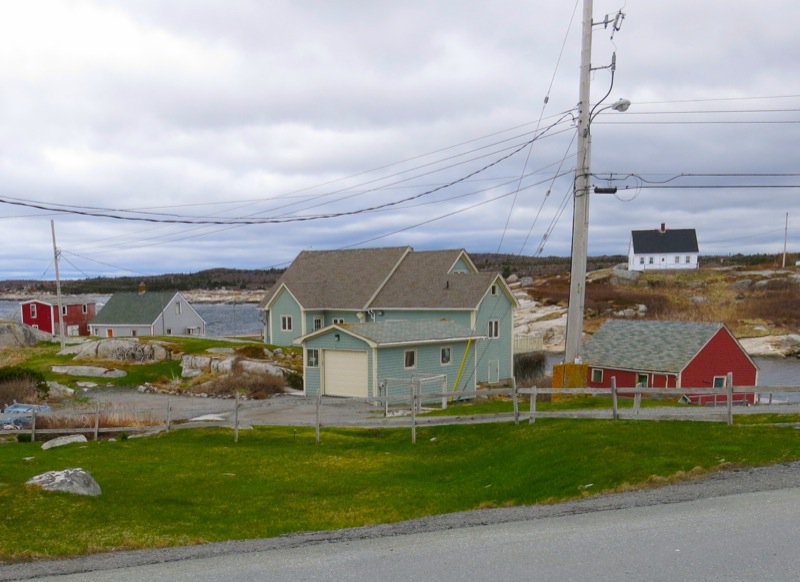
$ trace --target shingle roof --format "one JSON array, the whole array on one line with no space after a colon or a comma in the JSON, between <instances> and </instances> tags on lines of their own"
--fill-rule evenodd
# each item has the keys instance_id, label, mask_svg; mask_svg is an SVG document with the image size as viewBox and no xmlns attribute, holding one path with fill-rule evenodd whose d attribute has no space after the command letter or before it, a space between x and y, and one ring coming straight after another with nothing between
<instances>
[{"instance_id":1,"label":"shingle roof","mask_svg":"<svg viewBox=\"0 0 800 582\"><path fill-rule=\"evenodd\" d=\"M659 228L651 230L640 230L632 231L632 240L633 248L635 253L677 253L687 252L694 253L698 252L698 244L695 229L668 229L662 232Z\"/></svg>"},{"instance_id":2,"label":"shingle roof","mask_svg":"<svg viewBox=\"0 0 800 582\"><path fill-rule=\"evenodd\" d=\"M371 309L413 308L471 309L476 307L492 282L497 277L497 273L447 273L460 254L461 250L414 252L408 254L392 276L370 305Z\"/></svg>"},{"instance_id":3,"label":"shingle roof","mask_svg":"<svg viewBox=\"0 0 800 582\"><path fill-rule=\"evenodd\" d=\"M410 252L410 247L389 247L385 248L359 249L324 251L302 251L267 294L261 304L261 308L266 307L282 284L286 285L302 306L308 309L363 309L371 297L391 273L405 253Z\"/></svg>"},{"instance_id":4,"label":"shingle roof","mask_svg":"<svg viewBox=\"0 0 800 582\"><path fill-rule=\"evenodd\" d=\"M609 320L583 345L582 356L583 362L588 365L635 370L676 373L681 371L707 342L724 326L719 323L704 323L673 321L637 321Z\"/></svg>"},{"instance_id":5,"label":"shingle roof","mask_svg":"<svg viewBox=\"0 0 800 582\"><path fill-rule=\"evenodd\" d=\"M344 326L355 334L368 339L379 345L394 344L410 344L420 342L430 342L474 339L479 337L467 327L448 320L396 320L390 321L369 322Z\"/></svg>"},{"instance_id":6,"label":"shingle roof","mask_svg":"<svg viewBox=\"0 0 800 582\"><path fill-rule=\"evenodd\" d=\"M178 292L172 291L170 292L148 292L141 294L134 292L115 293L102 308L95 318L91 323L107 325L122 324L151 325Z\"/></svg>"}]
</instances>

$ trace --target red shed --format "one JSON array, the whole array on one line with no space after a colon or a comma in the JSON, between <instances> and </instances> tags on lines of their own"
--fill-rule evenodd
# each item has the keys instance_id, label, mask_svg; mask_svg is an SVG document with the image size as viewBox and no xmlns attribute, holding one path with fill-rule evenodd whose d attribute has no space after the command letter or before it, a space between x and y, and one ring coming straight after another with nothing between
<instances>
[{"instance_id":1,"label":"red shed","mask_svg":"<svg viewBox=\"0 0 800 582\"><path fill-rule=\"evenodd\" d=\"M611 377L616 377L616 387L636 387L700 388L725 387L727 373L732 373L733 386L756 386L758 376L758 368L726 326L720 323L705 323L674 321L642 321L608 320L583 347L582 360L588 367L588 387L611 387ZM686 394L693 403L713 402L713 395L694 395ZM735 399L753 402L753 394L737 394Z\"/></svg>"},{"instance_id":2,"label":"red shed","mask_svg":"<svg viewBox=\"0 0 800 582\"><path fill-rule=\"evenodd\" d=\"M21 303L21 318L23 324L55 336L59 333L59 316L57 299L48 297L33 299ZM84 297L72 296L62 297L62 313L64 317L64 334L70 336L89 335L89 322L95 317L96 311L95 301Z\"/></svg>"}]
</instances>

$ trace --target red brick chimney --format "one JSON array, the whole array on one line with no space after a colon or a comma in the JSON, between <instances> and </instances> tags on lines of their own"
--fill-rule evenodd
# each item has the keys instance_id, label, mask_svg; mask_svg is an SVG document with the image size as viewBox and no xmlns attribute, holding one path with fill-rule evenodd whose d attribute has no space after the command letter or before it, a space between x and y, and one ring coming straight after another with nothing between
<instances>
[{"instance_id":1,"label":"red brick chimney","mask_svg":"<svg viewBox=\"0 0 800 582\"><path fill-rule=\"evenodd\" d=\"M660 226L660 233L665 233L667 229L666 228L666 224L662 222Z\"/></svg>"}]
</instances>

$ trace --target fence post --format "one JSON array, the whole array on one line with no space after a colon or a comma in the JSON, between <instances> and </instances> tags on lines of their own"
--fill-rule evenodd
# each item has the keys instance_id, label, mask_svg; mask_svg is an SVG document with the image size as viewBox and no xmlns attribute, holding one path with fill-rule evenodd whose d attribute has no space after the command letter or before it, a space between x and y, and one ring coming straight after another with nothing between
<instances>
[{"instance_id":1,"label":"fence post","mask_svg":"<svg viewBox=\"0 0 800 582\"><path fill-rule=\"evenodd\" d=\"M612 376L611 380L612 402L612 419L617 421L619 417L618 406L618 397L617 392L616 377Z\"/></svg>"},{"instance_id":2,"label":"fence post","mask_svg":"<svg viewBox=\"0 0 800 582\"><path fill-rule=\"evenodd\" d=\"M726 377L727 405L727 422L728 426L732 426L733 422L733 412L732 408L733 402L733 375L730 371Z\"/></svg>"},{"instance_id":3,"label":"fence post","mask_svg":"<svg viewBox=\"0 0 800 582\"><path fill-rule=\"evenodd\" d=\"M98 401L96 404L95 418L94 431L94 440L97 441L99 436L99 432L100 410L100 404Z\"/></svg>"},{"instance_id":4,"label":"fence post","mask_svg":"<svg viewBox=\"0 0 800 582\"><path fill-rule=\"evenodd\" d=\"M532 386L532 391L530 395L530 407L529 424L535 423L536 407L537 396L538 394L538 390L536 386Z\"/></svg>"},{"instance_id":5,"label":"fence post","mask_svg":"<svg viewBox=\"0 0 800 582\"><path fill-rule=\"evenodd\" d=\"M166 431L169 432L171 427L171 402L169 398L167 400L166 425Z\"/></svg>"},{"instance_id":6,"label":"fence post","mask_svg":"<svg viewBox=\"0 0 800 582\"><path fill-rule=\"evenodd\" d=\"M36 434L36 411L34 410L32 414L31 435L31 442L35 442Z\"/></svg>"},{"instance_id":7,"label":"fence post","mask_svg":"<svg viewBox=\"0 0 800 582\"><path fill-rule=\"evenodd\" d=\"M316 399L315 422L315 430L316 444L319 445L320 443L320 413L321 397L322 395L321 390L319 390Z\"/></svg>"},{"instance_id":8,"label":"fence post","mask_svg":"<svg viewBox=\"0 0 800 582\"><path fill-rule=\"evenodd\" d=\"M388 381L384 381L381 388L383 392L384 404L384 417L387 418L389 411L389 385Z\"/></svg>"},{"instance_id":9,"label":"fence post","mask_svg":"<svg viewBox=\"0 0 800 582\"><path fill-rule=\"evenodd\" d=\"M234 442L238 444L239 436L239 397L240 399L238 388L235 392L235 399L234 422Z\"/></svg>"},{"instance_id":10,"label":"fence post","mask_svg":"<svg viewBox=\"0 0 800 582\"><path fill-rule=\"evenodd\" d=\"M519 413L518 398L517 387L516 383L515 378L512 378L512 396L514 416L514 420L515 424L519 424Z\"/></svg>"},{"instance_id":11,"label":"fence post","mask_svg":"<svg viewBox=\"0 0 800 582\"><path fill-rule=\"evenodd\" d=\"M634 414L639 415L641 404L641 387L637 384L634 394Z\"/></svg>"},{"instance_id":12,"label":"fence post","mask_svg":"<svg viewBox=\"0 0 800 582\"><path fill-rule=\"evenodd\" d=\"M416 391L416 380L412 380L410 389L411 393L411 405L412 437L412 444L416 444L416 408L417 404Z\"/></svg>"}]
</instances>

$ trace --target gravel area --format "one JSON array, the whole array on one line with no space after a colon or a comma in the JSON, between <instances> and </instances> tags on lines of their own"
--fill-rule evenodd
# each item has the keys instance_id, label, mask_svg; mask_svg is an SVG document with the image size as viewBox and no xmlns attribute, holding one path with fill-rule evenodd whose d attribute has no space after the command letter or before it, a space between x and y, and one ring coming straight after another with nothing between
<instances>
[{"instance_id":1,"label":"gravel area","mask_svg":"<svg viewBox=\"0 0 800 582\"><path fill-rule=\"evenodd\" d=\"M295 534L274 538L218 543L196 546L108 553L67 560L44 561L0 566L0 581L31 579L41 576L86 572L131 566L175 561L273 549L300 547L313 544L338 542L453 529L618 509L639 507L721 497L741 493L793 488L800 488L800 461L764 467L724 471L696 479L666 486L616 494L601 495L559 504L480 510L433 516L392 524L324 532Z\"/></svg>"}]
</instances>

